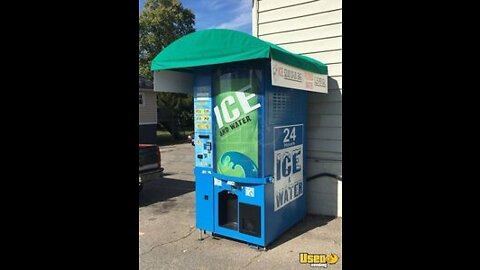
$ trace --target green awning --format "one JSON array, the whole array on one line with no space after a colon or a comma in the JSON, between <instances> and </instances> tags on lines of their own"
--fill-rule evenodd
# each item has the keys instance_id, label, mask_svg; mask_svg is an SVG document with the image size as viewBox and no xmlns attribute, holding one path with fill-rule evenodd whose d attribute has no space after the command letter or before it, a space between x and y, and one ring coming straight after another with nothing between
<instances>
[{"instance_id":1,"label":"green awning","mask_svg":"<svg viewBox=\"0 0 480 270\"><path fill-rule=\"evenodd\" d=\"M328 70L326 65L318 61L308 57L292 53L276 45L262 40L242 32L224 29L211 29L195 32L187 35L175 41L161 51L154 59L151 66L152 71L172 69L179 69L241 61L264 58L271 58L288 65L320 74L328 74Z\"/></svg>"}]
</instances>

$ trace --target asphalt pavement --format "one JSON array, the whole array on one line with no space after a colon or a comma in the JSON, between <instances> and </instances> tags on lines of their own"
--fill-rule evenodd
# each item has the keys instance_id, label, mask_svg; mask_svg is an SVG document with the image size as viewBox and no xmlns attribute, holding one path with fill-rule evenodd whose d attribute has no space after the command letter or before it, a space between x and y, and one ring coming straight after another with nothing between
<instances>
[{"instance_id":1,"label":"asphalt pavement","mask_svg":"<svg viewBox=\"0 0 480 270\"><path fill-rule=\"evenodd\" d=\"M337 254L339 259L335 264L328 264L327 269L342 269L342 219L333 217L308 215L303 222L298 224L288 231L272 244L266 251L254 249L241 242L220 237L204 236L204 240L199 240L200 236L199 231L195 229L195 185L193 171L194 163L193 145L189 144L178 145L161 147L162 159L162 166L165 174L164 178L146 183L139 195L139 269L263 269L326 269L322 267L313 267L308 264L301 264L299 260L301 251L311 254Z\"/></svg>"}]
</instances>

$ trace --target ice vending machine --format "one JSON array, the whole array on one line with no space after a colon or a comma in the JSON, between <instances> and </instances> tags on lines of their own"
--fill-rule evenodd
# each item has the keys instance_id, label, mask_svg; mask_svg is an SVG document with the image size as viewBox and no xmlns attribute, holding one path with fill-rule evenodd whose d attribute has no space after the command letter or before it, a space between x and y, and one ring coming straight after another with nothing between
<instances>
[{"instance_id":1,"label":"ice vending machine","mask_svg":"<svg viewBox=\"0 0 480 270\"><path fill-rule=\"evenodd\" d=\"M196 201L196 225L198 229L241 240L264 248L281 234L304 217L306 213L305 188L305 142L307 111L307 92L282 87L272 86L270 73L271 67L270 61L256 60L197 68L194 72L195 161Z\"/></svg>"},{"instance_id":2,"label":"ice vending machine","mask_svg":"<svg viewBox=\"0 0 480 270\"><path fill-rule=\"evenodd\" d=\"M193 89L195 135L194 140L196 200L196 227L201 231L240 240L261 247L266 247L287 230L304 218L306 211L306 155L307 91L327 93L327 67L322 63L310 58L291 53L277 46L241 32L221 29L212 29L193 33L179 39L164 49L152 62L152 69L155 73L154 90L162 92L187 92Z\"/></svg>"}]
</instances>

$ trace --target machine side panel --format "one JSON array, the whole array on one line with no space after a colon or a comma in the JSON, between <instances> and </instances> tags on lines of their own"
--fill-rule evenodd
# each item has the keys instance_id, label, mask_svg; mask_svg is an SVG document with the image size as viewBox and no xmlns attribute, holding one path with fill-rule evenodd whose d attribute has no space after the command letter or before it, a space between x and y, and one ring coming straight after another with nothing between
<instances>
[{"instance_id":1,"label":"machine side panel","mask_svg":"<svg viewBox=\"0 0 480 270\"><path fill-rule=\"evenodd\" d=\"M265 109L266 119L265 123L264 164L265 175L274 176L274 182L265 186L265 216L267 230L266 239L267 246L284 232L303 219L306 214L306 173L305 152L307 109L307 92L290 89L271 85L270 66L266 63L264 72L265 84Z\"/></svg>"}]
</instances>

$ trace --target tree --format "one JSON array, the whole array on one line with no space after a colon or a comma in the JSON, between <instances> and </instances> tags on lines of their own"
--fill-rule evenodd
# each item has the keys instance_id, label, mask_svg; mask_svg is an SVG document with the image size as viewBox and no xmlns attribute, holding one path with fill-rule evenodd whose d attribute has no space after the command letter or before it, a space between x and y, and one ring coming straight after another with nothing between
<instances>
[{"instance_id":1,"label":"tree","mask_svg":"<svg viewBox=\"0 0 480 270\"><path fill-rule=\"evenodd\" d=\"M150 70L150 66L153 58L172 42L185 35L194 32L195 16L191 10L183 7L179 0L146 0L144 7L139 19L139 75L151 80L153 80L152 72ZM191 95L172 93L158 93L158 106L169 114L168 121L162 121L160 122L172 135L176 139L180 139L179 127L183 127L190 124L193 126L193 101Z\"/></svg>"},{"instance_id":2,"label":"tree","mask_svg":"<svg viewBox=\"0 0 480 270\"><path fill-rule=\"evenodd\" d=\"M161 117L159 117L159 122L176 140L181 138L180 132L180 128L185 128L186 126L193 127L193 98L191 94L175 93L159 93L158 96L157 103Z\"/></svg>"},{"instance_id":3,"label":"tree","mask_svg":"<svg viewBox=\"0 0 480 270\"><path fill-rule=\"evenodd\" d=\"M195 16L191 10L183 7L179 0L146 0L144 7L139 19L139 74L150 80L154 79L150 70L150 65L153 58L172 42L185 35L194 32Z\"/></svg>"}]
</instances>

